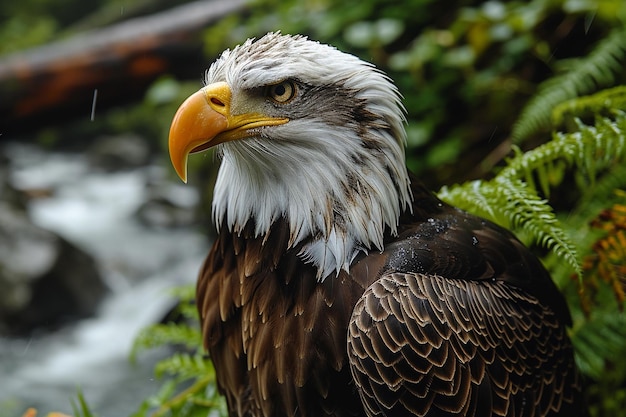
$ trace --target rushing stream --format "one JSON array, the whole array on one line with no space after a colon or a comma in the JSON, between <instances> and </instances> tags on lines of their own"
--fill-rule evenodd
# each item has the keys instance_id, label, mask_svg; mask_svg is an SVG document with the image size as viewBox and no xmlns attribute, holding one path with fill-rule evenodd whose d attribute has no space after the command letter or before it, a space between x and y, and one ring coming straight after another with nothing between
<instances>
[{"instance_id":1,"label":"rushing stream","mask_svg":"<svg viewBox=\"0 0 626 417\"><path fill-rule=\"evenodd\" d=\"M54 410L71 414L70 400L75 400L79 388L93 410L99 417L126 417L136 410L143 398L156 393L161 383L153 377L152 366L167 352L160 350L141 354L137 363L130 364L128 357L134 337L142 327L160 320L174 304L167 290L177 284L193 281L208 247L206 239L189 227L168 228L148 227L136 219L137 210L148 199L150 187L157 185L176 196L176 200L191 210L199 198L193 188L179 185L168 179L166 163L110 173L93 170L86 158L78 154L46 153L36 148L12 145L7 151L12 162L11 178L18 188L55 190L48 197L33 199L28 208L31 219L37 224L57 233L92 255L97 261L110 293L100 306L96 317L82 320L53 332L46 332L24 339L0 339L0 417L18 417L29 407L38 408L40 417Z\"/></svg>"}]
</instances>

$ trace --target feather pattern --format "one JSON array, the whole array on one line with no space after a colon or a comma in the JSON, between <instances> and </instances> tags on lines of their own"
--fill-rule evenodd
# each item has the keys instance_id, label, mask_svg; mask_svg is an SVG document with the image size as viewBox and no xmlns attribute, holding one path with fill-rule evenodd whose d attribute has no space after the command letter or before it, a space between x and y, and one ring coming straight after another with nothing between
<instances>
[{"instance_id":1,"label":"feather pattern","mask_svg":"<svg viewBox=\"0 0 626 417\"><path fill-rule=\"evenodd\" d=\"M526 292L501 281L487 282L448 279L435 275L412 273L389 273L368 288L355 307L348 334L350 363L368 414L428 416L432 415L515 416L577 415L578 410L572 407L576 400L577 375L572 362L572 347L554 312Z\"/></svg>"},{"instance_id":2,"label":"feather pattern","mask_svg":"<svg viewBox=\"0 0 626 417\"><path fill-rule=\"evenodd\" d=\"M565 327L571 322L567 305L542 265L509 231L443 203L407 173L404 163L404 116L396 88L383 74L352 56L308 40L274 33L226 52L207 72L207 82L226 81L232 90L232 111L250 111L290 118L287 124L260 129L248 138L219 145L222 161L214 195L214 215L220 231L198 279L197 301L205 344L214 363L219 389L225 395L231 417L409 416L524 417L586 416L581 397L581 382ZM285 107L275 106L258 93L263 87L286 79L295 80L299 94Z\"/></svg>"}]
</instances>

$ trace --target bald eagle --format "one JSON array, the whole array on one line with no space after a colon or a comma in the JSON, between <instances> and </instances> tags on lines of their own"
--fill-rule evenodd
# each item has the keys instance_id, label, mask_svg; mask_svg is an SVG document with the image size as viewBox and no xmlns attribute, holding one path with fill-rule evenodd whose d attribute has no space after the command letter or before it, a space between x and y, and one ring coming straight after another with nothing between
<instances>
[{"instance_id":1,"label":"bald eagle","mask_svg":"<svg viewBox=\"0 0 626 417\"><path fill-rule=\"evenodd\" d=\"M214 363L219 390L225 395L230 416L576 416L583 415L580 381L566 329L571 320L566 303L541 263L508 230L443 203L405 169L405 116L399 92L390 79L371 64L305 37L271 33L226 51L207 69L205 86L187 99L176 112L170 129L169 148L173 167L185 182L188 155L214 146L221 160L213 198L213 216L219 232L198 278L197 301L205 346Z\"/></svg>"}]
</instances>

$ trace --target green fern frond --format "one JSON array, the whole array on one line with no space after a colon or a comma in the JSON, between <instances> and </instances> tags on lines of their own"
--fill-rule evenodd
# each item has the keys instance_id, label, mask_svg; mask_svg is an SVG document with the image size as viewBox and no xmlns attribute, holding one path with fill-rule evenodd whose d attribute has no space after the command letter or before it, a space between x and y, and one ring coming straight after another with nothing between
<instances>
[{"instance_id":1,"label":"green fern frond","mask_svg":"<svg viewBox=\"0 0 626 417\"><path fill-rule=\"evenodd\" d=\"M508 224L505 216L503 216L503 212L495 208L491 197L493 194L489 188L491 183L479 180L475 180L461 185L449 186L444 186L439 190L438 195L441 199L482 217L487 218L503 226Z\"/></svg>"},{"instance_id":2,"label":"green fern frond","mask_svg":"<svg viewBox=\"0 0 626 417\"><path fill-rule=\"evenodd\" d=\"M197 321L199 318L197 308L195 304L195 290L196 292L195 284L188 284L175 287L170 292L172 296L180 300L175 310L175 312L185 319Z\"/></svg>"},{"instance_id":3,"label":"green fern frond","mask_svg":"<svg viewBox=\"0 0 626 417\"><path fill-rule=\"evenodd\" d=\"M198 327L174 323L169 323L163 324L155 324L142 329L135 339L131 351L131 360L135 358L138 352L142 350L159 347L165 345L172 344L183 345L190 349L195 349L202 344L202 338L201 333Z\"/></svg>"},{"instance_id":4,"label":"green fern frond","mask_svg":"<svg viewBox=\"0 0 626 417\"><path fill-rule=\"evenodd\" d=\"M540 86L540 90L528 103L513 128L512 135L514 141L518 143L535 132L549 128L553 109L559 104L571 99L588 94L599 89L609 87L615 80L617 74L623 73L626 62L626 29L620 28L613 30L609 36L600 42L592 53L585 57L576 60L572 63L570 71L560 76L552 78Z\"/></svg>"},{"instance_id":5,"label":"green fern frond","mask_svg":"<svg viewBox=\"0 0 626 417\"><path fill-rule=\"evenodd\" d=\"M588 188L583 194L579 205L579 209L588 213L598 211L598 204L602 204L602 208L607 203L611 203L605 199L619 189L626 189L626 164L618 164L606 174L596 181L593 187ZM601 203L598 202L599 199Z\"/></svg>"},{"instance_id":6,"label":"green fern frond","mask_svg":"<svg viewBox=\"0 0 626 417\"><path fill-rule=\"evenodd\" d=\"M549 188L558 184L562 177L564 168L575 166L579 175L578 181L582 190L596 180L597 173L614 165L619 161L626 159L626 113L615 109L615 121L608 118L598 118L593 126L586 125L576 119L578 131L568 133L558 132L553 135L553 140L523 154L519 154L514 158L508 161L508 165L500 172L499 176L511 178L523 178L528 184L533 185L533 176L537 176L541 185L541 191L549 197Z\"/></svg>"},{"instance_id":7,"label":"green fern frond","mask_svg":"<svg viewBox=\"0 0 626 417\"><path fill-rule=\"evenodd\" d=\"M619 358L623 358L626 353L626 316L622 314L617 314L613 311L597 312L588 320L583 322L571 332L571 338L576 354L577 365L584 374L601 380L607 371L607 361L614 361ZM618 364L614 362L612 366Z\"/></svg>"},{"instance_id":8,"label":"green fern frond","mask_svg":"<svg viewBox=\"0 0 626 417\"><path fill-rule=\"evenodd\" d=\"M614 109L626 110L626 86L621 85L616 87L604 90L592 95L580 97L563 102L556 106L552 112L552 126L561 126L568 120L576 118L588 117L593 115L614 116Z\"/></svg>"},{"instance_id":9,"label":"green fern frond","mask_svg":"<svg viewBox=\"0 0 626 417\"><path fill-rule=\"evenodd\" d=\"M549 204L539 196L534 178L538 178L540 190L548 197L550 188L559 184L566 168L576 167L577 180L582 190L589 189L588 185L594 183L598 175L626 160L626 112L616 111L615 121L608 118L597 118L595 126L588 126L578 121L578 131L567 133L554 133L552 141L525 153L518 152L498 174L490 181L473 181L462 185L442 188L439 194L440 198L459 207L488 218L506 227L521 230L531 236L533 240L550 249L572 266L579 275L581 271L575 245L567 235Z\"/></svg>"},{"instance_id":10,"label":"green fern frond","mask_svg":"<svg viewBox=\"0 0 626 417\"><path fill-rule=\"evenodd\" d=\"M484 182L475 181L461 185L443 189L438 193L440 198L456 206L483 216L507 228L518 229L531 236L532 240L542 246L550 249L563 259L580 275L581 271L575 246L564 232L551 207L546 200L540 198L535 190L522 180L499 175L492 180Z\"/></svg>"},{"instance_id":11,"label":"green fern frond","mask_svg":"<svg viewBox=\"0 0 626 417\"><path fill-rule=\"evenodd\" d=\"M573 266L577 266L575 246L569 242L552 209L545 199L541 199L534 189L530 188L524 181L517 179L511 179L503 176L496 178L496 189L499 195L499 199L506 201L504 208L507 217L515 229L525 229L541 245L548 248L553 248L569 261Z\"/></svg>"},{"instance_id":12,"label":"green fern frond","mask_svg":"<svg viewBox=\"0 0 626 417\"><path fill-rule=\"evenodd\" d=\"M166 385L167 389L154 403L157 407L156 411L150 414L150 417L176 416L177 417L195 417L211 415L217 415L223 417L228 415L224 398L220 396L215 385L214 378L210 375L200 378L196 378L190 386L177 393L169 389L177 388L175 384ZM132 417L145 417L146 413L139 412ZM146 402L144 408L149 409L150 405Z\"/></svg>"},{"instance_id":13,"label":"green fern frond","mask_svg":"<svg viewBox=\"0 0 626 417\"><path fill-rule=\"evenodd\" d=\"M164 359L158 362L155 367L155 376L160 377L167 375L174 376L179 380L183 380L193 378L199 378L214 377L215 372L211 360L200 353L191 354L185 353L176 353L171 356Z\"/></svg>"}]
</instances>

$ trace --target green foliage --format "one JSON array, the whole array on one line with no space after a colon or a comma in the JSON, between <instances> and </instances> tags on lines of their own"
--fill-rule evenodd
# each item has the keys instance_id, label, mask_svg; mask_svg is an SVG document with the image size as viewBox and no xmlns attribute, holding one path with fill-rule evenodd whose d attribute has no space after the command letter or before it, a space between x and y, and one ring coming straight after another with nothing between
<instances>
[{"instance_id":1,"label":"green foliage","mask_svg":"<svg viewBox=\"0 0 626 417\"><path fill-rule=\"evenodd\" d=\"M571 126L576 118L592 117L594 115L615 116L615 109L626 111L626 86L621 85L616 87L603 90L594 95L587 97L578 97L575 99L568 100L557 105L552 111L552 126L557 128L563 126Z\"/></svg>"},{"instance_id":2,"label":"green foliage","mask_svg":"<svg viewBox=\"0 0 626 417\"><path fill-rule=\"evenodd\" d=\"M143 417L147 416L156 417L166 416L179 417L205 416L212 410L218 411L222 417L226 415L225 403L216 391L215 378L212 363L206 358L199 354L191 355L177 353L157 364L157 376L161 376L160 372L173 376L174 378L166 381L158 394L144 401L136 412L130 417ZM185 380L190 380L190 383L184 384Z\"/></svg>"},{"instance_id":3,"label":"green foliage","mask_svg":"<svg viewBox=\"0 0 626 417\"><path fill-rule=\"evenodd\" d=\"M74 0L22 0L18 1L6 1L0 2L0 55L5 54L40 45L58 38L63 28L78 19L84 14L99 6L105 0L95 0L91 2L82 2Z\"/></svg>"},{"instance_id":4,"label":"green foliage","mask_svg":"<svg viewBox=\"0 0 626 417\"><path fill-rule=\"evenodd\" d=\"M539 130L549 127L551 114L554 107L567 101L592 92L600 88L611 86L615 81L618 74L623 74L626 63L626 28L615 28L609 37L602 40L588 56L570 61L568 66L569 70L562 75L552 78L540 86L540 90L526 106L512 132L513 139L518 142ZM559 109L556 121L560 120L563 109ZM621 94L623 103L623 91Z\"/></svg>"},{"instance_id":5,"label":"green foliage","mask_svg":"<svg viewBox=\"0 0 626 417\"><path fill-rule=\"evenodd\" d=\"M195 287L191 285L177 288L173 291L181 300L175 312L180 321L152 325L142 330L135 340L131 353L131 360L143 350L164 346L177 346L176 351L155 365L155 377L166 378L161 390L154 396L144 400L133 417L150 417L170 416L183 417L206 416L210 410L219 410L222 416L226 414L224 401L217 393L213 363L201 352L202 341L197 320L197 311L193 303Z\"/></svg>"},{"instance_id":6,"label":"green foliage","mask_svg":"<svg viewBox=\"0 0 626 417\"><path fill-rule=\"evenodd\" d=\"M53 39L54 35L57 30L57 24L53 19L48 16L22 16L13 18L0 25L0 39L4 40L0 45L0 55L18 51L33 46L42 44Z\"/></svg>"},{"instance_id":7,"label":"green foliage","mask_svg":"<svg viewBox=\"0 0 626 417\"><path fill-rule=\"evenodd\" d=\"M198 328L194 328L187 326L181 326L176 323L170 322L163 324L155 324L145 328L141 331L135 339L131 353L131 359L134 359L140 350L162 346L166 344L173 344L182 345L187 348L194 349L201 345L202 341L200 332Z\"/></svg>"},{"instance_id":8,"label":"green foliage","mask_svg":"<svg viewBox=\"0 0 626 417\"><path fill-rule=\"evenodd\" d=\"M579 261L574 243L568 238L548 202L539 196L540 191L548 198L551 188L560 185L564 178L564 170L574 168L577 181L582 190L594 183L599 174L626 161L626 113L620 111L614 121L607 118L598 118L594 126L588 126L579 121L577 131L568 133L556 132L553 140L525 153L518 152L494 178L488 181L478 180L451 187L443 187L438 195L447 202L480 214L506 227L520 229L532 238L532 240L550 248L580 273ZM603 94L597 94L596 100L602 100Z\"/></svg>"},{"instance_id":9,"label":"green foliage","mask_svg":"<svg viewBox=\"0 0 626 417\"><path fill-rule=\"evenodd\" d=\"M193 355L177 352L171 356L160 361L155 367L155 373L157 377L162 377L166 375L174 375L182 379L186 379L201 376L211 375L214 371L211 362L206 360L206 358L201 354L193 354Z\"/></svg>"},{"instance_id":10,"label":"green foliage","mask_svg":"<svg viewBox=\"0 0 626 417\"><path fill-rule=\"evenodd\" d=\"M92 413L87 403L81 390L78 390L77 397L77 403L71 401L72 408L74 417L96 417L96 415Z\"/></svg>"},{"instance_id":11,"label":"green foliage","mask_svg":"<svg viewBox=\"0 0 626 417\"><path fill-rule=\"evenodd\" d=\"M607 285L600 284L596 297L593 311L584 319L575 320L575 324L570 333L571 338L576 354L576 362L578 367L588 379L587 396L592 416L624 416L626 412L626 390L624 383L626 372L626 364L622 359L626 354L626 316L617 302L611 288Z\"/></svg>"},{"instance_id":12,"label":"green foliage","mask_svg":"<svg viewBox=\"0 0 626 417\"><path fill-rule=\"evenodd\" d=\"M439 197L456 206L478 214L508 228L518 229L530 236L532 240L551 249L565 260L575 271L580 272L577 253L574 245L563 231L552 209L545 200L539 197L536 190L522 179L500 174L490 181L474 181L451 187L443 187L439 192Z\"/></svg>"}]
</instances>

